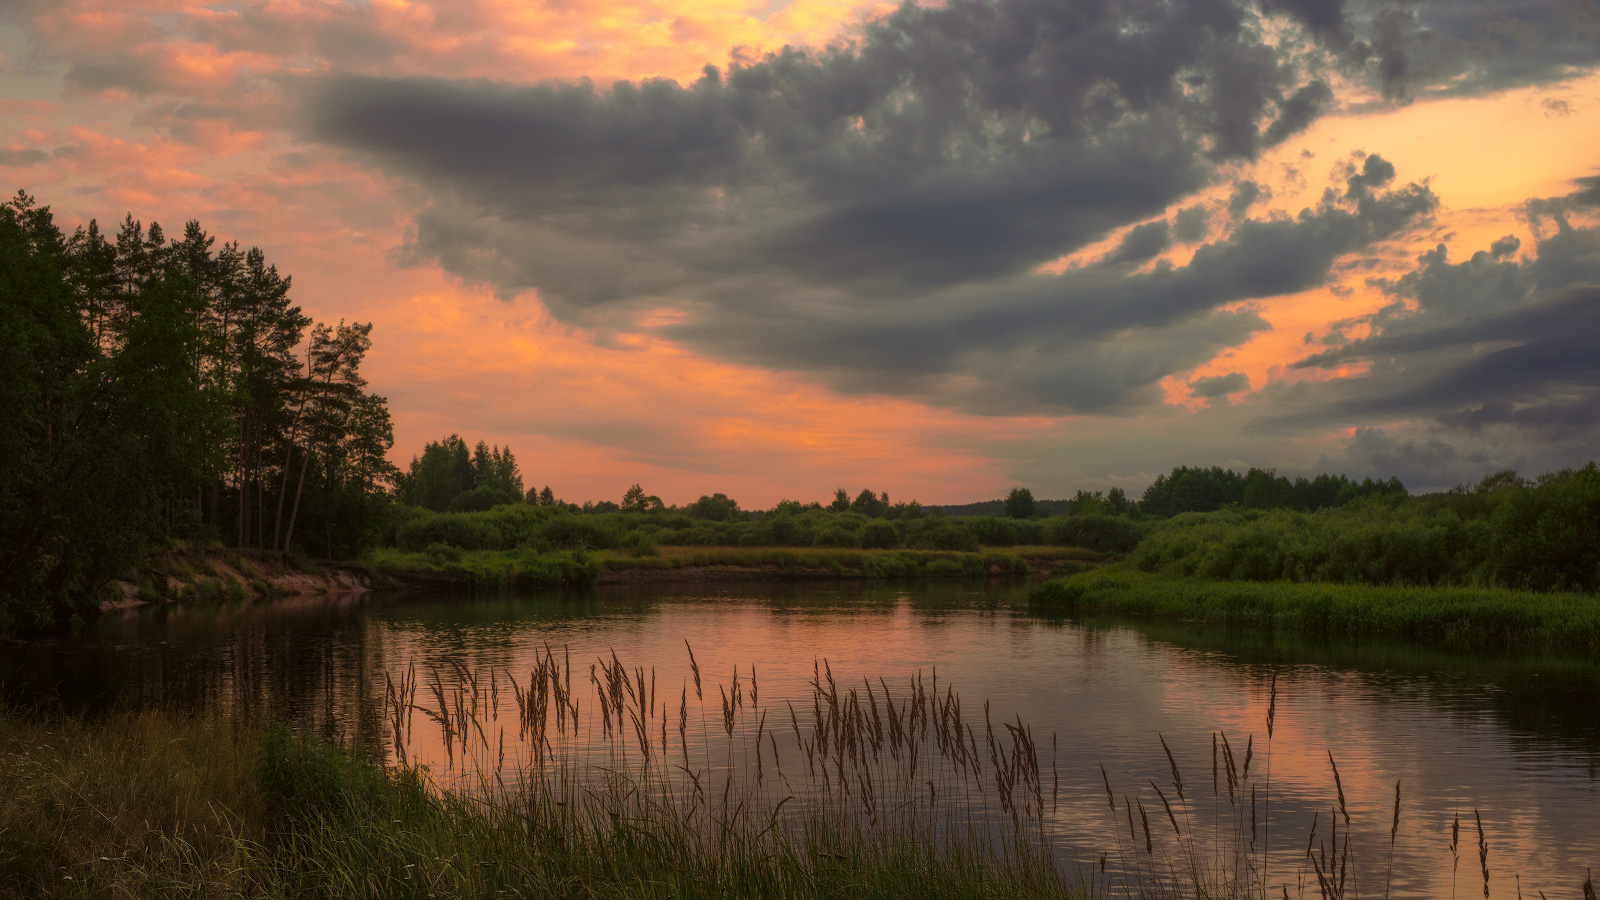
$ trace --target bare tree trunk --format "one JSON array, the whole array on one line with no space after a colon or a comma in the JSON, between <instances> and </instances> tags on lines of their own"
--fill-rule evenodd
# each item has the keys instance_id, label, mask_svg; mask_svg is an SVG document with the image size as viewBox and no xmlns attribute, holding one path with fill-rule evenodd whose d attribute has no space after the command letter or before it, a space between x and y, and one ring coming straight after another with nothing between
<instances>
[{"instance_id":1,"label":"bare tree trunk","mask_svg":"<svg viewBox=\"0 0 1600 900\"><path fill-rule=\"evenodd\" d=\"M248 518L248 477L249 473L248 454L248 413L241 422L240 441L239 481L238 536L238 546L241 550L246 547L248 542L247 526Z\"/></svg>"},{"instance_id":2,"label":"bare tree trunk","mask_svg":"<svg viewBox=\"0 0 1600 900\"><path fill-rule=\"evenodd\" d=\"M291 544L298 510L300 503L306 473L311 453L308 445L303 461L296 489L294 502L292 506L282 548L285 552Z\"/></svg>"},{"instance_id":3,"label":"bare tree trunk","mask_svg":"<svg viewBox=\"0 0 1600 900\"><path fill-rule=\"evenodd\" d=\"M309 386L313 371L312 360L313 346L308 346L307 367L307 387L303 387L293 426L287 438L287 447L277 507L274 520L274 530L273 551L278 552L287 551L288 540L284 539L283 543L279 545L279 534L282 523L284 502L287 495L288 476L295 442L302 422L309 391Z\"/></svg>"}]
</instances>

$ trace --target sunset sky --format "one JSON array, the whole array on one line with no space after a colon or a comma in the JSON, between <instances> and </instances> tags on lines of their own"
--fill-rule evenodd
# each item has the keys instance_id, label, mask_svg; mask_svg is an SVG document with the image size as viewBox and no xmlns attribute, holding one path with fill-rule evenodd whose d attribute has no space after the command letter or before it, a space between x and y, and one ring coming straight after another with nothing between
<instances>
[{"instance_id":1,"label":"sunset sky","mask_svg":"<svg viewBox=\"0 0 1600 900\"><path fill-rule=\"evenodd\" d=\"M634 481L673 504L721 490L750 508L871 487L899 500L954 503L998 497L1018 483L1047 498L1119 486L1136 493L1178 463L1401 478L1413 491L1446 487L1508 466L1530 475L1600 457L1600 11L1592 0L1010 0L895 6L846 0L634 2L471 0L5 0L0 5L0 189L32 192L65 226L132 215L176 233L192 217L219 238L262 247L312 317L374 322L366 376L395 416L397 463L449 432L514 447L526 479L568 500L615 499Z\"/></svg>"}]
</instances>

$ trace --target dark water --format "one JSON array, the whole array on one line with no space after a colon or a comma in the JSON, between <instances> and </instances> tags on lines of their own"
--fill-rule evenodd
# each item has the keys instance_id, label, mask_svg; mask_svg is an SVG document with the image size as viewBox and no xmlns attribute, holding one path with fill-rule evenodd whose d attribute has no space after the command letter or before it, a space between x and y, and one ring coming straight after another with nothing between
<instances>
[{"instance_id":1,"label":"dark water","mask_svg":"<svg viewBox=\"0 0 1600 900\"><path fill-rule=\"evenodd\" d=\"M841 684L902 683L919 671L959 690L971 710L988 700L995 722L1020 718L1056 741L1061 797L1050 818L1084 859L1094 859L1114 842L1099 765L1118 792L1156 802L1147 781L1172 781L1157 734L1169 743L1192 795L1211 796L1213 733L1224 732L1238 749L1254 735L1257 773L1271 762L1271 857L1283 873L1299 864L1314 813L1324 836L1336 795L1328 754L1337 760L1359 855L1387 856L1395 781L1403 783L1402 822L1394 845L1393 896L1481 895L1483 884L1474 809L1482 818L1493 896L1531 896L1576 896L1587 867L1600 865L1600 661L1545 654L1451 652L1380 640L1351 641L1224 631L1177 623L1042 619L1028 615L1021 585L925 582L910 584L755 584L604 589L579 595L296 598L267 603L147 607L109 616L76 637L3 653L0 687L11 698L50 695L78 709L140 704L273 712L395 752L381 716L384 676L412 666L450 681L455 665L525 674L545 647L570 652L575 670L609 656L658 673L664 693L676 699L689 676L686 640L692 645L710 690L756 668L764 703L810 705L814 660L826 659ZM406 754L443 768L442 743L423 722ZM1265 724L1272 678L1279 692L1269 758ZM1449 847L1451 821L1463 815L1458 865ZM1366 883L1357 890L1377 896L1385 886Z\"/></svg>"}]
</instances>

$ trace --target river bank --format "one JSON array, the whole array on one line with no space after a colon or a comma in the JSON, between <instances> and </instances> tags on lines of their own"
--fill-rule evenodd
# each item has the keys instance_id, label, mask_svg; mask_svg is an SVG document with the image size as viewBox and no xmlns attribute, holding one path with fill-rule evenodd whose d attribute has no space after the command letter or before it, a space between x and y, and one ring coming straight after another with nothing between
<instances>
[{"instance_id":1,"label":"river bank","mask_svg":"<svg viewBox=\"0 0 1600 900\"><path fill-rule=\"evenodd\" d=\"M490 587L723 582L729 581L984 577L1043 578L1089 567L1104 561L1102 554L1077 548L1035 547L996 549L979 552L834 548L755 547L660 547L645 556L616 551L464 551L438 545L427 552L409 553L391 549L377 550L368 561L373 570L406 585L425 587Z\"/></svg>"},{"instance_id":2,"label":"river bank","mask_svg":"<svg viewBox=\"0 0 1600 900\"><path fill-rule=\"evenodd\" d=\"M131 608L152 603L205 599L264 597L281 595L362 592L382 587L394 587L393 583L361 562L317 562L295 556L256 550L178 545L155 555L140 574L112 582L100 606L102 612Z\"/></svg>"},{"instance_id":3,"label":"river bank","mask_svg":"<svg viewBox=\"0 0 1600 900\"><path fill-rule=\"evenodd\" d=\"M616 551L459 551L447 547L420 554L380 549L364 560L320 561L257 550L177 545L156 556L141 574L113 582L100 606L101 613L151 604L203 599L241 599L300 594L359 593L373 590L716 583L763 580L790 581L902 578L996 577L1039 579L1078 571L1104 562L1102 554L1077 548L1031 547L979 552L815 548L665 547L643 557Z\"/></svg>"},{"instance_id":4,"label":"river bank","mask_svg":"<svg viewBox=\"0 0 1600 900\"><path fill-rule=\"evenodd\" d=\"M1584 593L1542 592L1476 587L1414 587L1294 582L1215 581L1197 578L1172 578L1117 565L1036 584L1029 591L1029 607L1044 613L1069 614L1091 611L1198 622L1233 627L1298 630L1339 635L1392 635L1423 643L1467 647L1510 646L1600 650L1600 596Z\"/></svg>"}]
</instances>

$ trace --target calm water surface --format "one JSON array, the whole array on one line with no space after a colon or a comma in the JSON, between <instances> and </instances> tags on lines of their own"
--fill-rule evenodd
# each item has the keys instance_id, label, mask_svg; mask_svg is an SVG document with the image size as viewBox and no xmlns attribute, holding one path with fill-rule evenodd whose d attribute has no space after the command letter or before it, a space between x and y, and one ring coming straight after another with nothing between
<instances>
[{"instance_id":1,"label":"calm water surface","mask_svg":"<svg viewBox=\"0 0 1600 900\"><path fill-rule=\"evenodd\" d=\"M0 657L0 687L11 697L49 693L90 709L122 703L271 711L396 752L380 714L385 675L411 667L450 683L455 665L525 674L546 647L570 653L578 682L601 657L656 671L663 695L676 699L689 676L686 640L700 662L712 707L718 686L757 670L763 706L810 705L814 661L826 658L841 686L881 680L897 690L919 671L960 692L971 716L988 700L995 723L1022 717L1042 743L1055 737L1061 800L1049 823L1084 861L1115 845L1098 765L1118 792L1153 800L1150 779L1166 787L1171 778L1157 734L1171 745L1192 796L1210 797L1213 732L1225 732L1236 749L1255 736L1256 767L1264 767L1269 684L1276 674L1279 695L1271 757L1271 844L1275 869L1291 873L1302 856L1314 813L1325 826L1336 799L1328 753L1337 759L1360 856L1386 857L1396 780L1403 784L1402 823L1395 846L1393 896L1479 896L1483 888L1473 810L1482 816L1494 897L1530 896L1576 896L1586 868L1600 865L1600 662L1556 655L1455 653L1394 643L1232 633L1177 623L1042 619L1028 615L1022 585L923 582L910 584L754 584L603 589L579 595L294 598L262 604L152 606L109 616L80 635ZM443 771L448 763L436 729L419 719L408 754ZM1459 868L1448 847L1451 820L1463 815Z\"/></svg>"}]
</instances>

